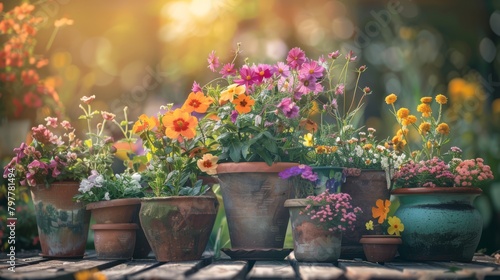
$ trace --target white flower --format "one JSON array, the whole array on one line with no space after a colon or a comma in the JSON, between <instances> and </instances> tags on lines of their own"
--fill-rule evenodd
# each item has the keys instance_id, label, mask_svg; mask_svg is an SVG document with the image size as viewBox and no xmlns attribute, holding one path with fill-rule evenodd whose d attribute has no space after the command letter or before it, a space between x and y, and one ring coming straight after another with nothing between
<instances>
[{"instance_id":1,"label":"white flower","mask_svg":"<svg viewBox=\"0 0 500 280\"><path fill-rule=\"evenodd\" d=\"M134 173L134 175L133 173L131 177L132 179L133 180L137 182L140 182L141 178L141 175L138 173Z\"/></svg>"},{"instance_id":2,"label":"white flower","mask_svg":"<svg viewBox=\"0 0 500 280\"><path fill-rule=\"evenodd\" d=\"M95 186L98 187L102 187L102 185L104 182L104 177L101 175L100 175L96 177L95 180Z\"/></svg>"},{"instance_id":3,"label":"white flower","mask_svg":"<svg viewBox=\"0 0 500 280\"><path fill-rule=\"evenodd\" d=\"M356 154L359 158L360 157L363 155L363 150L360 146L356 146L355 149Z\"/></svg>"},{"instance_id":4,"label":"white flower","mask_svg":"<svg viewBox=\"0 0 500 280\"><path fill-rule=\"evenodd\" d=\"M109 201L110 200L109 193L110 192L106 192L104 196L104 199Z\"/></svg>"},{"instance_id":5,"label":"white flower","mask_svg":"<svg viewBox=\"0 0 500 280\"><path fill-rule=\"evenodd\" d=\"M255 126L260 126L262 122L262 117L259 115L257 115L254 120L255 120Z\"/></svg>"},{"instance_id":6,"label":"white flower","mask_svg":"<svg viewBox=\"0 0 500 280\"><path fill-rule=\"evenodd\" d=\"M84 193L88 192L92 188L94 184L88 180L87 179L83 179L80 183L78 191L82 193Z\"/></svg>"}]
</instances>

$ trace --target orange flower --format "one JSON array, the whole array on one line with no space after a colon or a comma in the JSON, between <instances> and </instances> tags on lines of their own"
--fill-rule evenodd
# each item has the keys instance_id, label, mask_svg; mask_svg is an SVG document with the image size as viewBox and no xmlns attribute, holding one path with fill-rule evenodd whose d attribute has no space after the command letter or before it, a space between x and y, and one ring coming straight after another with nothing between
<instances>
[{"instance_id":1,"label":"orange flower","mask_svg":"<svg viewBox=\"0 0 500 280\"><path fill-rule=\"evenodd\" d=\"M441 94L440 94L438 95L437 95L435 99L437 103L441 104L442 105L447 103L447 97Z\"/></svg>"},{"instance_id":2,"label":"orange flower","mask_svg":"<svg viewBox=\"0 0 500 280\"><path fill-rule=\"evenodd\" d=\"M425 117L430 117L432 112L432 110L429 104L423 103L417 106L417 111L422 113L422 116Z\"/></svg>"},{"instance_id":3,"label":"orange flower","mask_svg":"<svg viewBox=\"0 0 500 280\"><path fill-rule=\"evenodd\" d=\"M410 113L409 109L405 108L400 108L397 112L397 117L400 119L406 119L404 118L408 117L409 113Z\"/></svg>"},{"instance_id":4,"label":"orange flower","mask_svg":"<svg viewBox=\"0 0 500 280\"><path fill-rule=\"evenodd\" d=\"M232 103L236 105L236 110L237 110L239 114L249 113L251 111L251 107L254 105L255 101L254 99L253 99L249 96L245 94L241 94L235 99L234 99Z\"/></svg>"},{"instance_id":5,"label":"orange flower","mask_svg":"<svg viewBox=\"0 0 500 280\"><path fill-rule=\"evenodd\" d=\"M426 122L422 122L419 127L420 134L425 135L430 131L431 125L430 123Z\"/></svg>"},{"instance_id":6,"label":"orange flower","mask_svg":"<svg viewBox=\"0 0 500 280\"><path fill-rule=\"evenodd\" d=\"M436 131L439 133L444 135L448 135L450 133L450 129L448 125L449 124L443 123L441 123L437 126Z\"/></svg>"},{"instance_id":7,"label":"orange flower","mask_svg":"<svg viewBox=\"0 0 500 280\"><path fill-rule=\"evenodd\" d=\"M318 129L318 124L312 120L310 119L305 119L300 121L299 126L306 130L306 131L311 132L316 132Z\"/></svg>"},{"instance_id":8,"label":"orange flower","mask_svg":"<svg viewBox=\"0 0 500 280\"><path fill-rule=\"evenodd\" d=\"M432 97L423 97L419 100L423 103L427 103L428 104L432 102Z\"/></svg>"},{"instance_id":9,"label":"orange flower","mask_svg":"<svg viewBox=\"0 0 500 280\"><path fill-rule=\"evenodd\" d=\"M217 156L213 156L212 154L208 153L209 154L204 154L202 158L197 161L197 165L202 172L205 172L210 175L213 175L217 173L216 171L218 158Z\"/></svg>"},{"instance_id":10,"label":"orange flower","mask_svg":"<svg viewBox=\"0 0 500 280\"><path fill-rule=\"evenodd\" d=\"M363 149L368 151L368 150L372 149L373 145L372 147L372 144L368 144L370 143L366 144L363 146Z\"/></svg>"},{"instance_id":11,"label":"orange flower","mask_svg":"<svg viewBox=\"0 0 500 280\"><path fill-rule=\"evenodd\" d=\"M221 92L219 102L222 105L229 101L233 102L235 94L236 95L238 96L245 93L246 89L245 85L231 84L233 85L228 86L227 89Z\"/></svg>"},{"instance_id":12,"label":"orange flower","mask_svg":"<svg viewBox=\"0 0 500 280\"><path fill-rule=\"evenodd\" d=\"M372 207L372 214L373 218L378 218L378 223L381 224L382 224L387 217L387 215L389 212L390 208L389 208L391 204L390 200L385 200L385 203L382 199L378 199L376 202L376 206L378 207Z\"/></svg>"},{"instance_id":13,"label":"orange flower","mask_svg":"<svg viewBox=\"0 0 500 280\"><path fill-rule=\"evenodd\" d=\"M207 97L201 92L191 92L182 107L182 109L189 113L193 112L194 111L198 113L205 113L212 102L211 98Z\"/></svg>"},{"instance_id":14,"label":"orange flower","mask_svg":"<svg viewBox=\"0 0 500 280\"><path fill-rule=\"evenodd\" d=\"M166 127L165 134L168 138L172 139L176 139L180 136L186 137L188 139L194 138L196 134L196 127L198 123L197 118L193 116L188 112L184 110L180 109L175 109L177 110L167 112L163 117L162 120L163 125Z\"/></svg>"},{"instance_id":15,"label":"orange flower","mask_svg":"<svg viewBox=\"0 0 500 280\"><path fill-rule=\"evenodd\" d=\"M397 95L396 95L393 93L389 95L385 98L385 102L388 104L392 104L395 103L397 99Z\"/></svg>"},{"instance_id":16,"label":"orange flower","mask_svg":"<svg viewBox=\"0 0 500 280\"><path fill-rule=\"evenodd\" d=\"M402 120L402 124L405 126L409 125L414 124L417 120L416 116L412 115L409 115L408 117Z\"/></svg>"},{"instance_id":17,"label":"orange flower","mask_svg":"<svg viewBox=\"0 0 500 280\"><path fill-rule=\"evenodd\" d=\"M132 129L133 133L138 134L146 130L151 130L158 125L158 121L155 116L149 117L143 113L140 117L139 115L139 120L135 122Z\"/></svg>"}]
</instances>

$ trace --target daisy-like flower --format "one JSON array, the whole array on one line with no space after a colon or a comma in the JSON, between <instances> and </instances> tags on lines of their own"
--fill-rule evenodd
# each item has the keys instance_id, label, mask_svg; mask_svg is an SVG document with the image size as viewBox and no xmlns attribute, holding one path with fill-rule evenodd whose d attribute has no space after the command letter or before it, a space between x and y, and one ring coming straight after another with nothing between
<instances>
[{"instance_id":1,"label":"daisy-like flower","mask_svg":"<svg viewBox=\"0 0 500 280\"><path fill-rule=\"evenodd\" d=\"M404 119L408 117L410 112L409 109L405 108L400 108L397 112L397 117L400 119Z\"/></svg>"},{"instance_id":2,"label":"daisy-like flower","mask_svg":"<svg viewBox=\"0 0 500 280\"><path fill-rule=\"evenodd\" d=\"M432 110L429 104L425 103L424 103L417 105L417 111L422 113L422 116L425 117L430 117L432 113Z\"/></svg>"},{"instance_id":3,"label":"daisy-like flower","mask_svg":"<svg viewBox=\"0 0 500 280\"><path fill-rule=\"evenodd\" d=\"M255 103L255 101L252 97L245 94L240 94L237 98L232 101L232 103L236 105L236 110L239 114L243 114L248 113L251 111L252 107Z\"/></svg>"},{"instance_id":4,"label":"daisy-like flower","mask_svg":"<svg viewBox=\"0 0 500 280\"><path fill-rule=\"evenodd\" d=\"M446 104L447 102L447 97L441 94L437 95L435 98L436 102L442 105Z\"/></svg>"},{"instance_id":5,"label":"daisy-like flower","mask_svg":"<svg viewBox=\"0 0 500 280\"><path fill-rule=\"evenodd\" d=\"M282 62L276 62L278 63L274 66L273 66L272 70L274 74L279 75L282 77L289 77L290 75L290 67L284 63Z\"/></svg>"},{"instance_id":6,"label":"daisy-like flower","mask_svg":"<svg viewBox=\"0 0 500 280\"><path fill-rule=\"evenodd\" d=\"M199 113L205 113L210 105L212 104L213 100L210 98L204 95L203 92L199 91L197 92L191 92L188 96L187 100L183 103L182 109L189 113L194 112L192 111Z\"/></svg>"},{"instance_id":7,"label":"daisy-like flower","mask_svg":"<svg viewBox=\"0 0 500 280\"><path fill-rule=\"evenodd\" d=\"M391 235L398 235L398 237L403 230L404 232L404 225L398 217L394 216L393 217L389 217L388 220L389 228L388 226L387 232Z\"/></svg>"},{"instance_id":8,"label":"daisy-like flower","mask_svg":"<svg viewBox=\"0 0 500 280\"><path fill-rule=\"evenodd\" d=\"M267 79L271 77L272 75L271 68L272 67L266 64L259 64L258 66L254 66L253 69L257 74L258 78L258 81L261 82L265 79Z\"/></svg>"},{"instance_id":9,"label":"daisy-like flower","mask_svg":"<svg viewBox=\"0 0 500 280\"><path fill-rule=\"evenodd\" d=\"M390 208L389 208L391 204L390 200L386 200L378 199L376 202L376 206L378 207L372 207L372 214L373 218L378 218L378 223L381 224L382 224L387 217L387 215L389 212Z\"/></svg>"},{"instance_id":10,"label":"daisy-like flower","mask_svg":"<svg viewBox=\"0 0 500 280\"><path fill-rule=\"evenodd\" d=\"M219 73L221 74L223 78L225 78L229 76L235 75L236 74L236 70L233 63L226 63L228 64L223 65Z\"/></svg>"},{"instance_id":11,"label":"daisy-like flower","mask_svg":"<svg viewBox=\"0 0 500 280\"><path fill-rule=\"evenodd\" d=\"M248 88L254 84L255 83L259 81L259 75L251 68L246 65L244 65L240 70L240 79L238 79L234 80L234 82L240 85L244 85Z\"/></svg>"},{"instance_id":12,"label":"daisy-like flower","mask_svg":"<svg viewBox=\"0 0 500 280\"><path fill-rule=\"evenodd\" d=\"M323 77L323 73L325 69L315 61L311 59L311 61L303 63L300 70L299 75L303 75L312 76L317 79L319 79Z\"/></svg>"},{"instance_id":13,"label":"daisy-like flower","mask_svg":"<svg viewBox=\"0 0 500 280\"><path fill-rule=\"evenodd\" d=\"M373 221L372 220L368 221L365 225L366 229L369 230L374 230Z\"/></svg>"},{"instance_id":14,"label":"daisy-like flower","mask_svg":"<svg viewBox=\"0 0 500 280\"><path fill-rule=\"evenodd\" d=\"M247 88L243 85L233 84L229 86L228 86L226 90L222 91L220 95L219 102L222 105L229 101L231 103L234 99L234 95L238 96L245 93L246 89Z\"/></svg>"},{"instance_id":15,"label":"daisy-like flower","mask_svg":"<svg viewBox=\"0 0 500 280\"><path fill-rule=\"evenodd\" d=\"M448 124L445 123L441 123L437 126L436 131L437 132L443 135L448 135L450 133L450 129L448 125Z\"/></svg>"},{"instance_id":16,"label":"daisy-like flower","mask_svg":"<svg viewBox=\"0 0 500 280\"><path fill-rule=\"evenodd\" d=\"M307 133L307 134L303 136L304 142L303 140L303 145L307 147L312 147L314 144L314 138L312 133Z\"/></svg>"},{"instance_id":17,"label":"daisy-like flower","mask_svg":"<svg viewBox=\"0 0 500 280\"><path fill-rule=\"evenodd\" d=\"M149 117L143 113L140 117L139 115L139 120L135 122L132 129L133 133L138 134L142 132L147 130L151 130L158 125L158 121L155 116Z\"/></svg>"},{"instance_id":18,"label":"daisy-like flower","mask_svg":"<svg viewBox=\"0 0 500 280\"><path fill-rule=\"evenodd\" d=\"M197 118L193 116L188 112L182 109L175 109L174 111L170 111L165 114L162 119L162 123L165 127L165 134L168 138L173 139L177 139L180 137L184 137L188 139L194 138L196 134L196 127L198 124Z\"/></svg>"},{"instance_id":19,"label":"daisy-like flower","mask_svg":"<svg viewBox=\"0 0 500 280\"><path fill-rule=\"evenodd\" d=\"M393 93L391 94L387 96L386 95L385 101L386 103L390 105L390 104L394 104L395 103L397 99L397 95L396 95Z\"/></svg>"},{"instance_id":20,"label":"daisy-like flower","mask_svg":"<svg viewBox=\"0 0 500 280\"><path fill-rule=\"evenodd\" d=\"M202 158L197 161L197 165L200 170L210 175L212 175L217 174L216 169L218 165L217 166L218 157L208 153L209 154L204 154Z\"/></svg>"},{"instance_id":21,"label":"daisy-like flower","mask_svg":"<svg viewBox=\"0 0 500 280\"><path fill-rule=\"evenodd\" d=\"M297 47L293 48L289 51L289 52L286 59L288 65L293 68L295 69L299 69L306 59L305 54L306 53L299 48Z\"/></svg>"}]
</instances>

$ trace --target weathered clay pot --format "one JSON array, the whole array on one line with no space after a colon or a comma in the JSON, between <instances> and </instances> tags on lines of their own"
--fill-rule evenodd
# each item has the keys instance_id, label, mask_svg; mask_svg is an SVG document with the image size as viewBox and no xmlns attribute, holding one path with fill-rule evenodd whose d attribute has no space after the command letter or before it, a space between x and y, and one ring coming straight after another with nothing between
<instances>
[{"instance_id":1,"label":"weathered clay pot","mask_svg":"<svg viewBox=\"0 0 500 280\"><path fill-rule=\"evenodd\" d=\"M354 231L344 235L342 241L342 249L341 258L351 259L354 258L362 258L364 255L363 247L359 242L363 234L364 235L370 235L371 232L366 229L365 225L366 221L372 219L372 208L376 203L377 199L385 200L390 198L390 194L387 183L385 171L381 170L362 170L359 176L347 176L346 181L341 187L341 191L350 195L352 199L351 204L355 207L359 207L362 209L362 213L358 213Z\"/></svg>"},{"instance_id":2,"label":"weathered clay pot","mask_svg":"<svg viewBox=\"0 0 500 280\"><path fill-rule=\"evenodd\" d=\"M181 196L177 197L151 198L143 198L141 202L141 207L139 215L141 224L150 245L158 261L162 262L196 260L201 258L206 246L216 218L216 199L212 196Z\"/></svg>"},{"instance_id":3,"label":"weathered clay pot","mask_svg":"<svg viewBox=\"0 0 500 280\"><path fill-rule=\"evenodd\" d=\"M113 224L109 223L107 224L95 224L91 227L94 231L94 243L97 256L98 259L129 259L133 256L136 239L136 232L139 227L136 223L115 223Z\"/></svg>"},{"instance_id":4,"label":"weathered clay pot","mask_svg":"<svg viewBox=\"0 0 500 280\"><path fill-rule=\"evenodd\" d=\"M58 258L80 258L84 256L88 234L90 218L90 212L85 210L85 206L82 202L78 203L73 201L73 196L78 195L79 182L55 182L48 188L44 185L38 185L31 188L31 194L34 205L42 253L42 256Z\"/></svg>"},{"instance_id":5,"label":"weathered clay pot","mask_svg":"<svg viewBox=\"0 0 500 280\"><path fill-rule=\"evenodd\" d=\"M284 206L285 199L291 198L293 191L290 181L281 179L277 174L290 167L298 165L297 163L276 163L270 166L263 162L244 162L240 163L223 163L218 165L217 172L222 194L228 225L232 249L256 249L283 248L285 236L289 219L289 212Z\"/></svg>"},{"instance_id":6,"label":"weathered clay pot","mask_svg":"<svg viewBox=\"0 0 500 280\"><path fill-rule=\"evenodd\" d=\"M365 256L368 261L373 262L388 262L393 260L396 255L398 251L398 247L402 242L401 237L394 235L363 235L359 242L362 244Z\"/></svg>"},{"instance_id":7,"label":"weathered clay pot","mask_svg":"<svg viewBox=\"0 0 500 280\"><path fill-rule=\"evenodd\" d=\"M311 220L309 216L301 213L307 205L307 199L287 199L284 206L289 209L291 222L295 257L298 261L305 262L331 262L336 261L340 257L342 234L341 232L331 232L322 228L318 220Z\"/></svg>"},{"instance_id":8,"label":"weathered clay pot","mask_svg":"<svg viewBox=\"0 0 500 280\"><path fill-rule=\"evenodd\" d=\"M151 250L140 223L138 216L141 204L141 198L125 198L123 199L115 199L107 201L100 201L87 204L87 210L90 210L93 218L97 224L124 223L136 223L139 227L136 233L136 240L133 258L138 259L147 257Z\"/></svg>"},{"instance_id":9,"label":"weathered clay pot","mask_svg":"<svg viewBox=\"0 0 500 280\"><path fill-rule=\"evenodd\" d=\"M393 190L392 194L399 199L400 205L395 214L405 224L405 229L401 234L403 243L399 248L399 252L402 258L409 260L422 261L448 261L471 262L481 237L483 222L479 211L474 208L473 203L474 199L482 193L482 189L463 187L436 187L434 188L404 188Z\"/></svg>"}]
</instances>

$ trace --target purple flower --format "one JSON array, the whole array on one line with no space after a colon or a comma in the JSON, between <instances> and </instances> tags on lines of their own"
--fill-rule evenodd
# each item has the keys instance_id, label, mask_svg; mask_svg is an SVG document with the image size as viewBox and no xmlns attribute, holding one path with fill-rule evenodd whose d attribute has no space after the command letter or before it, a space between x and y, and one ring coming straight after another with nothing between
<instances>
[{"instance_id":1,"label":"purple flower","mask_svg":"<svg viewBox=\"0 0 500 280\"><path fill-rule=\"evenodd\" d=\"M290 76L290 70L289 66L282 62L276 62L278 63L274 66L273 66L272 70L274 74L279 75L282 77L286 77Z\"/></svg>"},{"instance_id":2,"label":"purple flower","mask_svg":"<svg viewBox=\"0 0 500 280\"><path fill-rule=\"evenodd\" d=\"M233 110L231 113L230 117L232 122L235 123L237 119L238 115L239 115L237 110Z\"/></svg>"},{"instance_id":3,"label":"purple flower","mask_svg":"<svg viewBox=\"0 0 500 280\"><path fill-rule=\"evenodd\" d=\"M279 108L287 118L293 118L298 117L299 113L299 107L295 104L297 103L293 102L291 98L284 98L277 106L277 108Z\"/></svg>"},{"instance_id":4,"label":"purple flower","mask_svg":"<svg viewBox=\"0 0 500 280\"><path fill-rule=\"evenodd\" d=\"M222 68L219 73L222 74L222 77L225 78L229 76L232 76L236 74L236 69L234 68L234 64L230 63L226 63Z\"/></svg>"},{"instance_id":5,"label":"purple flower","mask_svg":"<svg viewBox=\"0 0 500 280\"><path fill-rule=\"evenodd\" d=\"M26 154L25 155L25 150L28 146L23 142L19 148L14 148L13 150L16 155L15 159L16 163L20 163L21 159L23 159L24 158Z\"/></svg>"},{"instance_id":6,"label":"purple flower","mask_svg":"<svg viewBox=\"0 0 500 280\"><path fill-rule=\"evenodd\" d=\"M318 178L318 177L317 173L313 172L312 168L310 166L300 164L302 165L295 166L287 169L283 171L278 174L281 179L288 179L288 178L300 175L301 177L302 178L308 180L312 182L316 182Z\"/></svg>"},{"instance_id":7,"label":"purple flower","mask_svg":"<svg viewBox=\"0 0 500 280\"><path fill-rule=\"evenodd\" d=\"M272 76L271 67L270 65L264 64L260 64L257 66L253 66L252 69L253 69L255 73L257 73L258 80L260 83L265 79L267 79L271 77Z\"/></svg>"},{"instance_id":8,"label":"purple flower","mask_svg":"<svg viewBox=\"0 0 500 280\"><path fill-rule=\"evenodd\" d=\"M247 65L243 65L241 69L240 70L240 79L238 79L234 80L234 82L240 85L244 85L249 89L255 83L259 81L259 77L257 73Z\"/></svg>"},{"instance_id":9,"label":"purple flower","mask_svg":"<svg viewBox=\"0 0 500 280\"><path fill-rule=\"evenodd\" d=\"M197 92L202 92L202 89L200 85L195 81L194 80L191 91L196 93Z\"/></svg>"},{"instance_id":10,"label":"purple flower","mask_svg":"<svg viewBox=\"0 0 500 280\"><path fill-rule=\"evenodd\" d=\"M299 69L306 59L304 51L297 47L293 48L289 51L289 52L286 59L288 65L294 69Z\"/></svg>"}]
</instances>

